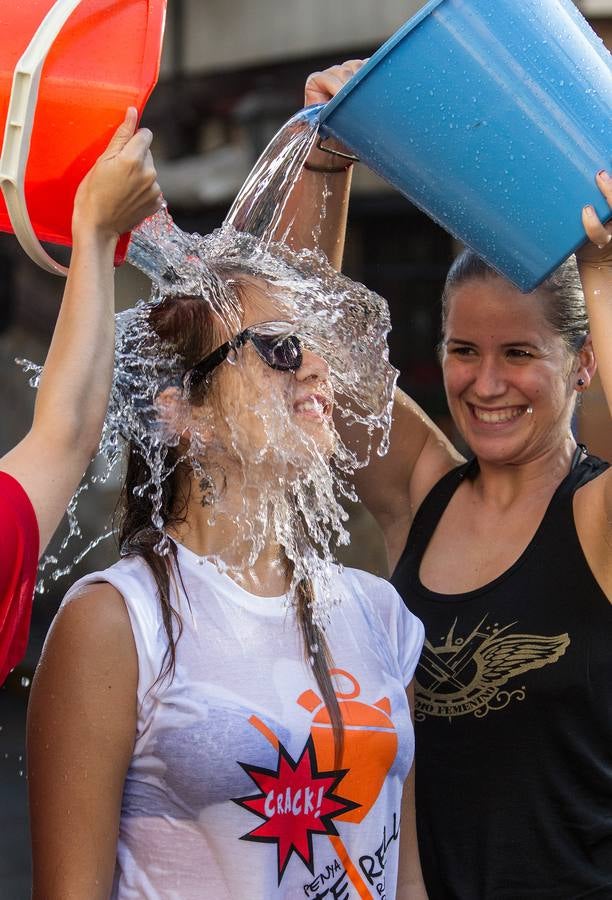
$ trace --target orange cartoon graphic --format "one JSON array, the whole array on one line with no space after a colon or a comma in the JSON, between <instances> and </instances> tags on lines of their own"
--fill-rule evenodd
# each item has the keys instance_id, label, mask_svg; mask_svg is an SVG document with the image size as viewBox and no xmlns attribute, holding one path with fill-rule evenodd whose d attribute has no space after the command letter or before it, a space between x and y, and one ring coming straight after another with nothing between
<instances>
[{"instance_id":1,"label":"orange cartoon graphic","mask_svg":"<svg viewBox=\"0 0 612 900\"><path fill-rule=\"evenodd\" d=\"M342 781L342 793L360 806L338 816L337 820L358 823L363 820L375 803L396 756L398 740L395 727L391 717L391 703L387 697L379 699L372 706L357 699L362 691L355 677L345 670L334 669L330 672L337 680L344 679L350 683L349 691L336 690L344 727L344 746L341 765L347 772ZM329 714L321 698L312 689L300 694L297 703L314 714L311 729L319 768L323 770L333 769L334 753L333 734Z\"/></svg>"}]
</instances>

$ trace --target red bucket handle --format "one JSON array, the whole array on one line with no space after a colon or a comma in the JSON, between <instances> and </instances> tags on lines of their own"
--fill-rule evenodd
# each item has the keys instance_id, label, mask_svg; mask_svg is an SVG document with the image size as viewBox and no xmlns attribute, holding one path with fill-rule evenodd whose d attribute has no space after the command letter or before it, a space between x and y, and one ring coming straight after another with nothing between
<instances>
[{"instance_id":1,"label":"red bucket handle","mask_svg":"<svg viewBox=\"0 0 612 900\"><path fill-rule=\"evenodd\" d=\"M34 232L28 212L25 196L25 175L36 109L42 69L47 56L61 29L81 0L58 0L44 18L15 67L0 160L0 187L4 195L8 214L15 234L26 253L40 266L50 272L66 276L67 268L52 259L45 251Z\"/></svg>"}]
</instances>

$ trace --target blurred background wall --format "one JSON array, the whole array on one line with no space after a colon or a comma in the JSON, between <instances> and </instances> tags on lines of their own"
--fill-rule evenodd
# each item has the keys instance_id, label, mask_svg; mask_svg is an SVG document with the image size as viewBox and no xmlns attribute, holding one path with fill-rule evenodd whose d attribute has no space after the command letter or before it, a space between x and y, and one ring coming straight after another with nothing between
<instances>
[{"instance_id":1,"label":"blurred background wall","mask_svg":"<svg viewBox=\"0 0 612 900\"><path fill-rule=\"evenodd\" d=\"M367 56L420 6L422 0L308 0L170 0L161 79L146 110L143 123L153 129L160 182L178 225L204 233L220 225L235 193L268 140L303 101L303 84L308 73L346 59ZM457 249L448 235L364 168L356 166L344 271L388 298L392 313L391 356L401 373L400 382L448 433L452 433L434 349L439 337L439 296L448 265ZM116 549L109 540L92 554L66 580L50 586L35 602L31 643L26 660L9 678L0 695L0 900L24 900L30 895L24 767L24 721L30 680L49 622L65 590L78 575L114 562ZM10 236L0 234L0 455L23 436L30 422L34 396L22 372L13 364L16 356L42 363L60 303L63 282L33 265ZM577 436L594 452L612 459L612 427L600 388L596 383L585 397L576 419ZM360 565L383 575L385 566L380 537L362 508L351 509L351 530ZM86 539L107 529L116 501L116 483L91 493L81 503L81 519ZM124 308L149 292L146 279L126 266L117 272L117 308ZM577 4L611 47L612 43L612 0L583 0ZM354 551L349 548L345 560L351 563Z\"/></svg>"}]
</instances>

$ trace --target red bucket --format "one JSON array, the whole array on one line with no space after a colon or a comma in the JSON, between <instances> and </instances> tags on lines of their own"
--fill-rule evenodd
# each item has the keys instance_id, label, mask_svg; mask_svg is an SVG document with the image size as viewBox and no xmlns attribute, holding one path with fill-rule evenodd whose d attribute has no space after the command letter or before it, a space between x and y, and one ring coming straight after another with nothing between
<instances>
[{"instance_id":1,"label":"red bucket","mask_svg":"<svg viewBox=\"0 0 612 900\"><path fill-rule=\"evenodd\" d=\"M107 144L131 104L141 113L158 77L167 0L28 0L24 3L11 0L0 0L0 123L4 123L5 131L0 177L3 191L21 194L11 220L4 197L0 197L0 230L15 232L29 255L48 270L62 273L62 268L34 246L41 240L70 246L73 203L78 185ZM123 262L130 235L121 239L115 262ZM21 168L21 187L16 173Z\"/></svg>"}]
</instances>

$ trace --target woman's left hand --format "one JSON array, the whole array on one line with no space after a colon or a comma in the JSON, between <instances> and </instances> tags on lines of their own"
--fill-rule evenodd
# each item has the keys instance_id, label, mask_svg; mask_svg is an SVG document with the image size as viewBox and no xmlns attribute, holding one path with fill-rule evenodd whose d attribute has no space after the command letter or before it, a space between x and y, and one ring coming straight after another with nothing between
<instances>
[{"instance_id":1,"label":"woman's left hand","mask_svg":"<svg viewBox=\"0 0 612 900\"><path fill-rule=\"evenodd\" d=\"M612 221L605 225L601 222L594 208L590 205L583 208L582 219L584 227L590 242L585 244L576 254L579 265L612 267ZM612 208L612 177L603 169L596 177L597 184L608 203Z\"/></svg>"}]
</instances>

